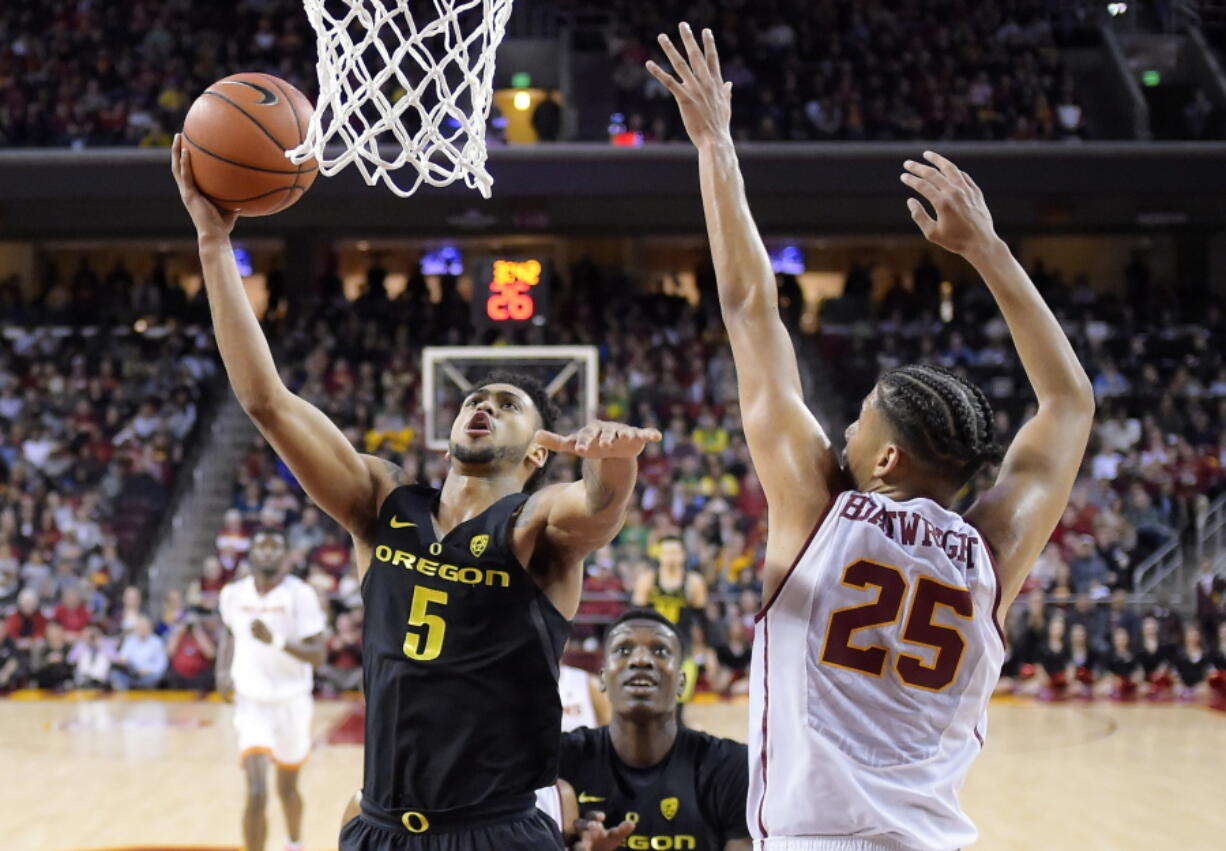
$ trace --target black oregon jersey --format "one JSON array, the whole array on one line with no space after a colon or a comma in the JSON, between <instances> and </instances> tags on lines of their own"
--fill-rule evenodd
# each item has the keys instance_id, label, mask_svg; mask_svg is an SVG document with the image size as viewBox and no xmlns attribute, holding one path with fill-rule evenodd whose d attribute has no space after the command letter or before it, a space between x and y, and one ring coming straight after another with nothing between
<instances>
[{"instance_id":1,"label":"black oregon jersey","mask_svg":"<svg viewBox=\"0 0 1226 851\"><path fill-rule=\"evenodd\" d=\"M630 848L661 848L721 851L728 840L749 837L745 814L748 788L748 762L746 745L681 727L671 751L661 764L645 769L626 766L616 755L607 726L596 729L582 728L563 735L559 775L573 786L579 802L580 814L597 809L606 813L605 825L614 827L627 817L638 825L624 844Z\"/></svg>"},{"instance_id":2,"label":"black oregon jersey","mask_svg":"<svg viewBox=\"0 0 1226 851\"><path fill-rule=\"evenodd\" d=\"M414 484L398 488L387 497L380 512L371 563L361 585L365 608L363 657L366 706L363 805L386 811L409 809L438 813L518 798L532 800L533 790L555 783L561 711L557 685L559 659L571 627L514 557L510 540L512 526L528 495L510 494L438 540L431 520L441 492Z\"/></svg>"},{"instance_id":3,"label":"black oregon jersey","mask_svg":"<svg viewBox=\"0 0 1226 851\"><path fill-rule=\"evenodd\" d=\"M649 606L662 616L678 626L688 638L691 610L686 591L687 581L689 575L688 571L682 571L680 584L678 588L669 590L662 587L659 568L657 568L654 582L649 593Z\"/></svg>"}]
</instances>

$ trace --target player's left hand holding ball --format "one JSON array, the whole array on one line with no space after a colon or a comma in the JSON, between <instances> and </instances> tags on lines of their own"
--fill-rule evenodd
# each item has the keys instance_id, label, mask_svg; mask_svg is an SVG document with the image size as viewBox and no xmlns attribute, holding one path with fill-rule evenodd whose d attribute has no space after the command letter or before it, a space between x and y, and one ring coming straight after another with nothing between
<instances>
[{"instance_id":1,"label":"player's left hand holding ball","mask_svg":"<svg viewBox=\"0 0 1226 851\"><path fill-rule=\"evenodd\" d=\"M239 213L222 211L198 190L194 180L189 152L183 144L182 134L175 135L171 150L172 173L179 189L181 198L191 217L200 239L215 237L225 238L231 233Z\"/></svg>"},{"instance_id":2,"label":"player's left hand holding ball","mask_svg":"<svg viewBox=\"0 0 1226 851\"><path fill-rule=\"evenodd\" d=\"M546 430L538 430L535 435L535 442L549 450L593 459L612 458L636 458L648 443L661 441L663 435L655 428L639 428L619 423L597 420L565 437Z\"/></svg>"}]
</instances>

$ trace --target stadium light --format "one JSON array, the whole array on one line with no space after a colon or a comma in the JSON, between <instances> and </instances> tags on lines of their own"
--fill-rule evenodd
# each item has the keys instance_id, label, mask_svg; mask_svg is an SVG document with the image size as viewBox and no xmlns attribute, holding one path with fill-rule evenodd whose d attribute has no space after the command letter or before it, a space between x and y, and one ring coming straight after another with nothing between
<instances>
[{"instance_id":1,"label":"stadium light","mask_svg":"<svg viewBox=\"0 0 1226 851\"><path fill-rule=\"evenodd\" d=\"M1107 12L1113 17L1117 17L1126 13L1128 9L1127 3L1123 2L1115 2L1107 4Z\"/></svg>"}]
</instances>

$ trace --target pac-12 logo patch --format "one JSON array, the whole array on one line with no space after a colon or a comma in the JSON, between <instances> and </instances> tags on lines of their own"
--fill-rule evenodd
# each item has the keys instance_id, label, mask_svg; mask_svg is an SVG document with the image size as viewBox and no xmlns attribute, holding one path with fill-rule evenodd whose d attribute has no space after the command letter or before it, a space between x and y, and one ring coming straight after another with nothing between
<instances>
[{"instance_id":1,"label":"pac-12 logo patch","mask_svg":"<svg viewBox=\"0 0 1226 851\"><path fill-rule=\"evenodd\" d=\"M489 538L489 534L481 534L473 537L470 542L470 552L476 557L480 557L484 552L488 546Z\"/></svg>"},{"instance_id":2,"label":"pac-12 logo patch","mask_svg":"<svg viewBox=\"0 0 1226 851\"><path fill-rule=\"evenodd\" d=\"M660 810L663 816L668 820L672 820L677 814L679 807L679 799L676 797L668 797L660 801Z\"/></svg>"}]
</instances>

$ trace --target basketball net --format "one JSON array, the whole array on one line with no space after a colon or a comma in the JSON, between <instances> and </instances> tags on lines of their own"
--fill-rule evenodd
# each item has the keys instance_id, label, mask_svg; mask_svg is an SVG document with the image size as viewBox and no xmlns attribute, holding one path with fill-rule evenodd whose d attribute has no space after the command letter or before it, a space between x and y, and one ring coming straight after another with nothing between
<instances>
[{"instance_id":1,"label":"basketball net","mask_svg":"<svg viewBox=\"0 0 1226 851\"><path fill-rule=\"evenodd\" d=\"M493 180L486 169L485 129L490 110L495 56L511 12L512 0L432 0L433 10L424 2L411 11L410 0L303 0L308 18L317 36L319 97L305 141L287 155L296 165L314 157L322 174L330 177L354 162L369 186L381 180L399 197L411 196L423 183L442 187L461 179L488 199ZM400 180L391 173L411 166L417 174Z\"/></svg>"}]
</instances>

